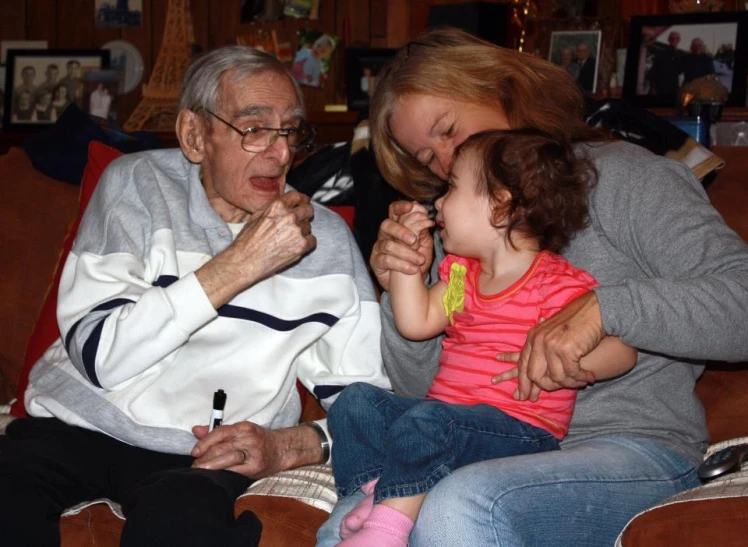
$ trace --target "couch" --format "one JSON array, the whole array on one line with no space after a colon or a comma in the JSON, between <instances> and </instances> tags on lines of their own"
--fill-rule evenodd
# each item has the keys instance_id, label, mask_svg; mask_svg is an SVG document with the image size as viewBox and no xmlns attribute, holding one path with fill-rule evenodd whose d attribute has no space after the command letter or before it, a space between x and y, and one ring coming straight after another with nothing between
<instances>
[{"instance_id":1,"label":"couch","mask_svg":"<svg viewBox=\"0 0 748 547\"><path fill-rule=\"evenodd\" d=\"M11 148L0 160L0 270L3 276L0 289L0 402L9 401L14 395L29 339L50 286L68 228L77 215L80 187L54 180L36 171L21 148ZM683 545L745 545L744 530L748 530L748 495L739 497L688 501L656 508L634 519L622 536L624 547ZM748 364L713 363L698 383L697 391L705 406L713 443L748 435ZM268 495L242 497L236 503L236 513L251 509L265 525L260 546L297 546L314 545L316 530L326 518L326 511L293 499ZM748 173L748 148L724 148L716 152L728 163L709 188L710 197L730 225L744 237L748 239L748 185L743 173ZM64 517L61 522L62 546L117 545L122 523L105 505L95 505L76 515ZM303 419L316 419L324 414L312 397L305 397ZM748 324L741 327L748 334Z\"/></svg>"}]
</instances>

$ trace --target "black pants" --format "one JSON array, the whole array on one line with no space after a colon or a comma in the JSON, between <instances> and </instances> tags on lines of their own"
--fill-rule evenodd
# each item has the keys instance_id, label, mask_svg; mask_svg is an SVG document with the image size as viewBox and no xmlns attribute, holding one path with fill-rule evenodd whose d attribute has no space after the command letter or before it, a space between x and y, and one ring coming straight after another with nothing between
<instances>
[{"instance_id":1,"label":"black pants","mask_svg":"<svg viewBox=\"0 0 748 547\"><path fill-rule=\"evenodd\" d=\"M120 543L126 546L174 545L185 546L253 546L258 544L262 525L253 513L247 512L234 519L234 502L252 481L232 471L211 471L191 468L192 457L155 452L130 446L104 434L68 425L56 419L16 419L8 426L5 436L0 435L0 542L4 546L35 546L60 545L59 518L65 509L84 501L105 497L121 503L126 520Z\"/></svg>"}]
</instances>

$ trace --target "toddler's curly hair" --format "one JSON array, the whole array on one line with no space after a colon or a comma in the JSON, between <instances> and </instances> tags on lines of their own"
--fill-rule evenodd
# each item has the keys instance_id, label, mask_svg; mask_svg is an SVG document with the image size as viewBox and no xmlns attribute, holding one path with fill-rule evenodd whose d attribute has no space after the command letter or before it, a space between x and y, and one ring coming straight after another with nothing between
<instances>
[{"instance_id":1,"label":"toddler's curly hair","mask_svg":"<svg viewBox=\"0 0 748 547\"><path fill-rule=\"evenodd\" d=\"M523 236L537 239L541 250L560 251L568 244L575 232L589 225L589 191L597 181L597 170L592 162L579 154L570 143L535 129L515 129L486 131L472 135L457 148L456 159L471 151L477 153L476 178L479 182L477 191L487 195L491 203L493 226L506 229L507 239L512 242L511 233L516 230ZM506 191L512 197L506 200Z\"/></svg>"}]
</instances>

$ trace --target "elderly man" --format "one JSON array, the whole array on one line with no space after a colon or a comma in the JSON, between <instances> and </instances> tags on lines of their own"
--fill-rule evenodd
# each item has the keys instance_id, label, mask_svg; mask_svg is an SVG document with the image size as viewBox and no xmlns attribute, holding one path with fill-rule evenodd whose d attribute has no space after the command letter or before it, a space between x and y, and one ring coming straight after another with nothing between
<instances>
[{"instance_id":1,"label":"elderly man","mask_svg":"<svg viewBox=\"0 0 748 547\"><path fill-rule=\"evenodd\" d=\"M679 87L679 76L683 73L685 52L678 48L682 37L678 31L672 31L668 34L667 45L655 40L647 46L652 58L652 65L648 72L647 77L651 87L650 93L656 95L675 95Z\"/></svg>"},{"instance_id":2,"label":"elderly man","mask_svg":"<svg viewBox=\"0 0 748 547\"><path fill-rule=\"evenodd\" d=\"M577 45L576 52L577 62L579 66L577 81L580 88L586 92L591 93L595 91L596 63L596 59L591 54L589 44L582 42Z\"/></svg>"},{"instance_id":3,"label":"elderly man","mask_svg":"<svg viewBox=\"0 0 748 547\"><path fill-rule=\"evenodd\" d=\"M294 153L311 140L298 86L282 64L267 54L232 45L200 57L188 70L176 127L181 149L138 153L116 160L104 174L84 218L61 278L58 313L62 336L33 368L24 401L32 419L13 421L0 441L0 526L4 543L43 545L59 543L58 518L65 507L104 496L120 503L127 519L121 540L124 545L255 545L260 528L252 514L233 519L233 502L255 478L328 459L330 442L324 422L299 424L300 406L297 378L328 407L345 385L359 380L388 387L381 363L379 309L366 267L342 219L284 185ZM227 395L223 425L208 433L214 393L221 388Z\"/></svg>"},{"instance_id":4,"label":"elderly man","mask_svg":"<svg viewBox=\"0 0 748 547\"><path fill-rule=\"evenodd\" d=\"M684 84L688 83L696 79L710 74L714 74L715 70L712 56L707 52L705 44L702 39L697 37L692 40L689 53L684 57L684 66L683 70L684 74Z\"/></svg>"}]
</instances>

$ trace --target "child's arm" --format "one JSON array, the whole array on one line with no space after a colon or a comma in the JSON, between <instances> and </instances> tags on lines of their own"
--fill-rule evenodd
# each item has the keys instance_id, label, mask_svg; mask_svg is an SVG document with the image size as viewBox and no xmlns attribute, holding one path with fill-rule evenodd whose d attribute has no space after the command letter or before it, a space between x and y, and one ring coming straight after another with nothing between
<instances>
[{"instance_id":1,"label":"child's arm","mask_svg":"<svg viewBox=\"0 0 748 547\"><path fill-rule=\"evenodd\" d=\"M426 287L420 274L409 275L393 270L390 274L389 293L396 327L403 337L413 340L426 340L440 334L445 329L449 322L442 303L442 297L446 290L447 285L441 280L430 288ZM413 210L402 218L401 222L415 233L419 234L431 227L434 223L428 218L425 208L417 204Z\"/></svg>"},{"instance_id":2,"label":"child's arm","mask_svg":"<svg viewBox=\"0 0 748 547\"><path fill-rule=\"evenodd\" d=\"M430 339L443 332L449 323L442 301L447 285L444 281L439 281L430 288L426 287L420 274L409 275L392 270L391 274L390 287L390 298L396 328L402 336L408 339L417 341Z\"/></svg>"},{"instance_id":3,"label":"child's arm","mask_svg":"<svg viewBox=\"0 0 748 547\"><path fill-rule=\"evenodd\" d=\"M580 369L591 372L594 377L593 381L610 379L624 374L633 368L637 361L638 351L634 348L626 345L616 336L606 336L594 350L580 359ZM517 378L519 373L519 367L514 367L494 377L490 380L493 384ZM497 359L518 362L520 353L500 354ZM533 386L533 394L529 397L534 401L541 387ZM546 387L545 391L553 391L563 386L557 386L553 388Z\"/></svg>"}]
</instances>

